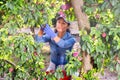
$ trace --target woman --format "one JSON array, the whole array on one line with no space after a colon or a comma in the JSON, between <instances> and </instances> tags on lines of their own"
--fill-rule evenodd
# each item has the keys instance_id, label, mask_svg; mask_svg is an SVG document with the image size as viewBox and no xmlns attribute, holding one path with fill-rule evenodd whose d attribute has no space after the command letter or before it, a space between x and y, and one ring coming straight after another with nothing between
<instances>
[{"instance_id":1,"label":"woman","mask_svg":"<svg viewBox=\"0 0 120 80\"><path fill-rule=\"evenodd\" d=\"M68 61L66 59L66 51L71 51L71 50L73 46L76 41L74 37L70 34L69 29L69 27L70 23L66 21L64 16L60 16L56 19L55 32L53 31L52 30L47 23L44 28L42 26L39 32L38 31L38 35L35 36L35 40L38 42L49 42L50 46L50 63L48 68L47 71L55 70L56 68L60 66L60 67L64 68L64 66ZM47 34L43 35L43 33L44 32Z\"/></svg>"}]
</instances>

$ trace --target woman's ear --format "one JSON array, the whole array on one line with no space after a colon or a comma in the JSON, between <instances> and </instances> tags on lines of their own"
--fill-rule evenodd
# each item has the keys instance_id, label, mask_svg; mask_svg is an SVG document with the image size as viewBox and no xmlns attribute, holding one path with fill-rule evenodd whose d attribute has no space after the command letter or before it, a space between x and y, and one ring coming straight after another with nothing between
<instances>
[{"instance_id":1,"label":"woman's ear","mask_svg":"<svg viewBox=\"0 0 120 80\"><path fill-rule=\"evenodd\" d=\"M69 25L67 23L67 28L69 28Z\"/></svg>"},{"instance_id":2,"label":"woman's ear","mask_svg":"<svg viewBox=\"0 0 120 80\"><path fill-rule=\"evenodd\" d=\"M70 26L66 25L66 29L69 29L69 27Z\"/></svg>"}]
</instances>

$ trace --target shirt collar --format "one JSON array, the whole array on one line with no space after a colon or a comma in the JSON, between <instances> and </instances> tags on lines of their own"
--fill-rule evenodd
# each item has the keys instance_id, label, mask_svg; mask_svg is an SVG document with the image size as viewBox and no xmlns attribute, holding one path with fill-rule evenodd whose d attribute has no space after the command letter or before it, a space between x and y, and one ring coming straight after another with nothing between
<instances>
[{"instance_id":1,"label":"shirt collar","mask_svg":"<svg viewBox=\"0 0 120 80\"><path fill-rule=\"evenodd\" d=\"M62 38L63 39L67 38L69 36L69 32L66 32ZM57 34L58 34L58 33L57 32Z\"/></svg>"}]
</instances>

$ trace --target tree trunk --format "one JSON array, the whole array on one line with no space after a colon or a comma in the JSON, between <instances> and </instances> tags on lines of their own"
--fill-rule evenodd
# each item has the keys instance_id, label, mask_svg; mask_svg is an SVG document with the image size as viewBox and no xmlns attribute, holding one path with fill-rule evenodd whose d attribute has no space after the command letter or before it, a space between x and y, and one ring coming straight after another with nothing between
<instances>
[{"instance_id":1,"label":"tree trunk","mask_svg":"<svg viewBox=\"0 0 120 80\"><path fill-rule=\"evenodd\" d=\"M88 20L87 16L83 11L82 13L83 0L71 0L72 7L74 8L75 15L77 18L79 30L83 29L87 30L88 34L90 30L90 24ZM87 52L83 51L82 50L83 54L82 52L83 60L83 67L82 65L83 70L85 73L89 70L92 69L91 60L90 61L90 56Z\"/></svg>"},{"instance_id":2,"label":"tree trunk","mask_svg":"<svg viewBox=\"0 0 120 80\"><path fill-rule=\"evenodd\" d=\"M83 29L87 30L88 33L90 30L90 23L89 23L87 15L82 11L83 1L84 0L71 0L71 3L74 9L75 15L77 17L78 25L80 30Z\"/></svg>"}]
</instances>

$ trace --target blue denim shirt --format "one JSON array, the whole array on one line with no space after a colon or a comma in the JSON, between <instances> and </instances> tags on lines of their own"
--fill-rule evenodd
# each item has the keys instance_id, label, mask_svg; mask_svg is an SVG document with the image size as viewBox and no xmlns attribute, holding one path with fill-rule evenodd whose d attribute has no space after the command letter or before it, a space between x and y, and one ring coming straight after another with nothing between
<instances>
[{"instance_id":1,"label":"blue denim shirt","mask_svg":"<svg viewBox=\"0 0 120 80\"><path fill-rule=\"evenodd\" d=\"M59 42L57 42L57 43L53 40L46 34L42 36L41 37L37 35L35 36L35 40L38 42L49 42L50 48L50 58L53 63L57 65L55 66L62 65L63 64L64 66L67 62L66 58L66 54L65 54L67 50L70 51L71 51L73 46L76 41L74 37L68 32L66 32L64 36L61 38Z\"/></svg>"}]
</instances>

